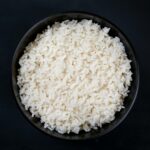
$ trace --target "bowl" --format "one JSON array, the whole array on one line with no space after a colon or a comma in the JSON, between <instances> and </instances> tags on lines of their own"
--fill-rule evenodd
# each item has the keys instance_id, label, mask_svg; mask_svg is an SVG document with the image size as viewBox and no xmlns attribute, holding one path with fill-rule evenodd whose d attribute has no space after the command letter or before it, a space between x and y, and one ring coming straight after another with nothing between
<instances>
[{"instance_id":1,"label":"bowl","mask_svg":"<svg viewBox=\"0 0 150 150\"><path fill-rule=\"evenodd\" d=\"M65 12L67 13L62 13L54 15L51 15L37 23L27 31L27 32L23 37L19 43L14 54L12 62L12 86L17 104L21 111L27 119L34 127L47 134L51 136L63 139L72 140L78 140L89 139L99 137L108 133L118 126L125 118L127 116L133 105L137 96L139 85L139 69L137 61L134 50L131 44L127 38L119 28L117 27L112 23L106 19L102 17L93 14L82 12ZM126 52L129 59L132 60L131 65L131 70L133 73L133 77L132 75L133 80L130 87L129 88L130 91L124 102L125 109L123 109L119 112L117 112L115 116L115 120L108 124L104 124L103 127L96 130L92 129L90 132L86 132L82 131L78 134L71 133L69 134L61 134L56 131L51 131L45 128L43 124L41 123L39 118L31 117L31 113L29 111L25 110L25 108L21 102L21 100L19 94L19 89L17 85L17 77L19 65L18 63L19 59L23 54L23 52L28 43L34 40L37 34L37 33L41 33L47 26L48 25L52 25L55 21L60 22L68 19L69 20L75 19L81 21L79 20L86 19L90 19L99 24L103 27L105 26L110 28L110 30L109 35L113 37L118 36L121 40L125 47Z\"/></svg>"}]
</instances>

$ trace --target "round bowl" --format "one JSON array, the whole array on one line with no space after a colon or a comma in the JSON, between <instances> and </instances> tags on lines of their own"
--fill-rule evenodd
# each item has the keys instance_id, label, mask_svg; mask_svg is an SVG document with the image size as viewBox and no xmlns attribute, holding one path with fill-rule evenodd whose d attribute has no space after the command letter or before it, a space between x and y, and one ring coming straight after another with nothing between
<instances>
[{"instance_id":1,"label":"round bowl","mask_svg":"<svg viewBox=\"0 0 150 150\"><path fill-rule=\"evenodd\" d=\"M63 139L76 140L80 140L93 138L102 136L111 131L119 125L125 118L127 116L133 105L137 96L139 85L139 69L134 50L126 36L125 36L121 30L112 23L102 17L95 15L87 13L79 12L65 12L67 13L55 14L57 15L52 15L44 19L37 23L27 31L27 32L23 37L19 43L14 54L12 62L12 85L16 101L21 111L30 123L35 127L45 133L51 136ZM104 124L103 127L96 130L91 130L90 132L86 132L82 131L78 134L72 134L74 133L66 134L60 134L56 131L51 131L45 128L44 127L39 118L31 117L31 113L25 109L24 105L21 102L19 94L19 89L17 85L17 77L19 65L18 63L19 59L22 55L24 50L28 43L34 40L37 34L37 33L41 33L47 26L48 25L52 25L55 21L60 22L67 19L70 20L74 19L79 20L86 19L90 19L99 24L103 27L105 26L110 28L110 30L109 35L113 37L118 36L121 40L125 47L126 52L129 59L132 60L131 65L131 70L133 73L132 77L133 79L129 88L130 91L124 102L125 109L123 109L119 112L117 112L115 116L115 120L108 124Z\"/></svg>"}]
</instances>

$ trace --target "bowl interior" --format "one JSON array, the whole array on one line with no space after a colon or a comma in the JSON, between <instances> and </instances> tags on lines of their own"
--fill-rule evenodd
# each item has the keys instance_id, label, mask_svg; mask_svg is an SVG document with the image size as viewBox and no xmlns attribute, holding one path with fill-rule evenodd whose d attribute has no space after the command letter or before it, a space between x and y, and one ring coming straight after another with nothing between
<instances>
[{"instance_id":1,"label":"bowl interior","mask_svg":"<svg viewBox=\"0 0 150 150\"><path fill-rule=\"evenodd\" d=\"M114 25L107 20L101 17L94 15L86 13L75 12L71 12L69 13L65 13L54 15L51 16L39 22L32 27L24 36L20 42L15 52L12 63L12 85L16 100L19 107L30 123L42 131L49 135L60 138L64 139L77 140L92 138L101 136L109 132L119 125L122 121L127 115L131 108L134 102L137 95L139 84L139 71L137 62L135 56L134 51L131 45L125 35ZM55 21L60 22L64 20L73 20L71 19L75 19L79 21L83 19L90 19L99 24L103 27L105 26L110 28L110 30L109 35L113 37L118 36L121 40L125 47L126 52L129 59L132 60L131 65L131 70L133 73L133 77L132 75L133 80L129 89L130 90L129 94L125 99L124 103L125 109L123 109L115 115L115 120L108 124L103 125L103 127L98 129L99 130L90 130L92 131L85 133L87 132L82 131L77 135L72 133L70 134L59 134L58 132L49 130L44 128L43 125L38 118L32 117L30 112L25 110L25 109L21 102L19 94L19 89L16 82L17 82L16 77L18 73L18 69L19 67L18 63L19 59L22 55L24 50L28 43L34 40L37 34L37 33L41 33L47 26L48 25L52 25Z\"/></svg>"}]
</instances>

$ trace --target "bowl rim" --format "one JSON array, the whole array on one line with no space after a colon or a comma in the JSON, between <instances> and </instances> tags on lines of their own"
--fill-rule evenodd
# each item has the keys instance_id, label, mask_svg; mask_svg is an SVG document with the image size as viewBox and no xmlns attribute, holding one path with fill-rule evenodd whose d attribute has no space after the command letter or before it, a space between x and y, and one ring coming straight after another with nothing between
<instances>
[{"instance_id":1,"label":"bowl rim","mask_svg":"<svg viewBox=\"0 0 150 150\"><path fill-rule=\"evenodd\" d=\"M138 94L140 82L140 75L139 66L137 58L134 47L133 46L130 41L127 37L118 26L117 26L110 21L103 17L99 15L92 13L81 11L67 11L59 13L49 15L49 16L39 21L29 28L25 34L23 36L19 42L14 52L11 65L11 86L16 103L19 108L20 111L29 123L33 126L38 130L50 137L53 137L58 139L69 140L83 140L92 139L100 137L109 133L122 123L125 118L126 118L134 104ZM14 65L15 67L16 62L15 57L19 49L23 42L27 37L30 32L32 32L32 30L38 26L51 18L55 17L53 18L59 17L63 15L72 15L70 14L86 15L99 18L112 26L120 32L126 40L129 45L130 45L132 53L133 53L135 59L136 71L136 79L137 77L136 86L135 93L134 93L131 104L130 104L128 109L124 115L119 119L115 125L107 130L107 131L100 134L93 135L89 137L79 138L69 138L63 137L63 135L59 133L61 136L55 136L54 134L50 134L40 128L33 122L32 122L24 112L21 105L23 105L18 97L19 96L16 90L15 89L16 84L13 73L15 72Z\"/></svg>"}]
</instances>

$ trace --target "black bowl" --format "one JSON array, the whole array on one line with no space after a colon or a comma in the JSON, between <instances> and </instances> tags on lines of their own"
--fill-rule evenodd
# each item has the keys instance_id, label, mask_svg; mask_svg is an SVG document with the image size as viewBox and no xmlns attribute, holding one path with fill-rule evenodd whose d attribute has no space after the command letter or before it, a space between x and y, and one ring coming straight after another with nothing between
<instances>
[{"instance_id":1,"label":"black bowl","mask_svg":"<svg viewBox=\"0 0 150 150\"><path fill-rule=\"evenodd\" d=\"M33 125L38 129L51 136L63 139L76 140L88 139L92 138L99 137L111 131L121 123L125 118L134 104L138 92L139 84L139 70L138 65L133 48L130 43L126 36L113 24L109 21L99 16L87 13L79 12L67 12L69 13L64 13L53 15L49 17L44 19L33 26L24 36L19 43L14 54L12 64L12 85L13 89L16 99L18 105L21 111L28 120ZM48 25L52 25L55 21L60 22L67 19L70 20L74 19L79 20L86 19L90 19L99 24L103 27L105 26L111 28L109 34L109 35L113 37L117 36L120 38L124 45L129 59L132 60L131 67L131 69L133 73L133 80L129 89L130 90L129 94L125 99L124 103L125 109L123 109L115 115L115 120L108 124L103 125L103 127L99 129L95 130L90 130L92 131L85 133L87 132L82 131L77 135L72 133L70 134L59 134L58 132L49 130L44 128L43 125L38 118L32 117L30 112L25 110L24 106L21 102L19 94L19 89L17 85L17 81L16 77L18 73L18 67L19 69L18 61L19 59L22 55L24 50L28 43L34 40L37 34L37 33L41 33L47 26Z\"/></svg>"}]
</instances>

